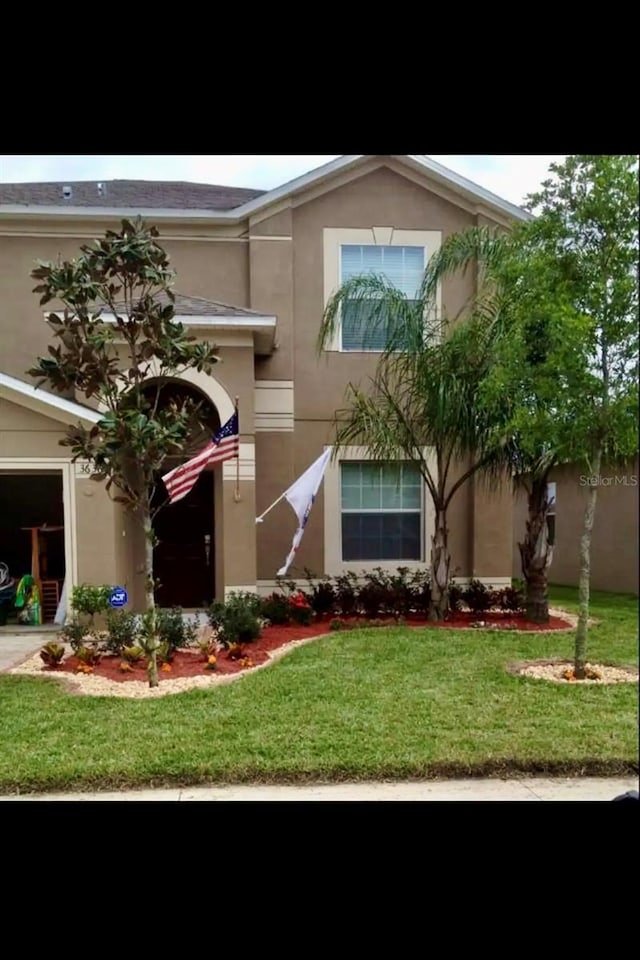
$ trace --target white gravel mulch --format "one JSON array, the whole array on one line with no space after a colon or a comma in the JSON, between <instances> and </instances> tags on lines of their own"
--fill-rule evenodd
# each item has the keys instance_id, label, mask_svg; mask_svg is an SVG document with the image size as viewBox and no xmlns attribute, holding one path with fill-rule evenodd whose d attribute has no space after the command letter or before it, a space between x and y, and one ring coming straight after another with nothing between
<instances>
[{"instance_id":1,"label":"white gravel mulch","mask_svg":"<svg viewBox=\"0 0 640 960\"><path fill-rule=\"evenodd\" d=\"M573 660L555 660L553 661L533 661L521 664L515 665L512 672L518 675L540 679L563 684L600 685L638 682L639 675L637 668L625 667L602 664L587 664L587 668L597 671L602 676L581 680L569 680L563 675L566 670L574 667Z\"/></svg>"}]
</instances>

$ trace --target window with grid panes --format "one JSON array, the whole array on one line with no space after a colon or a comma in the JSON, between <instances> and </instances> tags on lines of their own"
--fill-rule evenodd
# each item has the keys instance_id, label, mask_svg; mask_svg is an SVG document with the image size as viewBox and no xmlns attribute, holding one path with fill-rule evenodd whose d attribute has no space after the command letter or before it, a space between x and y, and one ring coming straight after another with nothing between
<instances>
[{"instance_id":1,"label":"window with grid panes","mask_svg":"<svg viewBox=\"0 0 640 960\"><path fill-rule=\"evenodd\" d=\"M342 561L420 560L422 556L422 480L417 466L409 462L380 463L370 462L342 462L341 467L341 507Z\"/></svg>"},{"instance_id":2,"label":"window with grid panes","mask_svg":"<svg viewBox=\"0 0 640 960\"><path fill-rule=\"evenodd\" d=\"M421 246L395 246L352 244L342 244L340 248L340 277L341 283L354 277L370 274L382 275L411 300L415 298L420 287L425 267L425 248ZM383 319L376 318L376 323L371 323L374 307L368 308L367 302L346 300L341 306L341 347L343 351L383 351L387 341L387 325Z\"/></svg>"}]
</instances>

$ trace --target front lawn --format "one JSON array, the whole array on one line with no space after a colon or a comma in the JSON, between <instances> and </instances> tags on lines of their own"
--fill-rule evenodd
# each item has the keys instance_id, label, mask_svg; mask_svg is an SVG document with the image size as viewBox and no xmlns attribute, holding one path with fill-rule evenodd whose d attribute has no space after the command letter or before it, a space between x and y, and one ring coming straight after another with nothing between
<instances>
[{"instance_id":1,"label":"front lawn","mask_svg":"<svg viewBox=\"0 0 640 960\"><path fill-rule=\"evenodd\" d=\"M603 686L558 685L509 675L504 668L511 660L571 656L573 635L399 628L338 632L294 651L274 666L225 686L145 701L69 696L56 680L0 675L0 793L181 783L408 778L436 776L495 775L522 772L624 775L637 770L638 687L634 684ZM603 622L590 630L589 659L629 664L637 661L637 598L594 593L591 614ZM576 590L559 587L551 591L554 604L575 610Z\"/></svg>"}]
</instances>

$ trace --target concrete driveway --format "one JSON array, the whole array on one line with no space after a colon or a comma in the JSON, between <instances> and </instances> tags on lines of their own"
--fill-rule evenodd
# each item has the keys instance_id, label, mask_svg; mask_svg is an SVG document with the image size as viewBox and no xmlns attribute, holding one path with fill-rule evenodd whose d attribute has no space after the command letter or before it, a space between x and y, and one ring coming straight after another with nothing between
<instances>
[{"instance_id":1,"label":"concrete driveway","mask_svg":"<svg viewBox=\"0 0 640 960\"><path fill-rule=\"evenodd\" d=\"M27 658L41 648L45 643L55 639L55 631L49 630L44 632L30 631L26 628L24 633L18 632L6 632L3 627L0 631L0 672L6 671Z\"/></svg>"}]
</instances>

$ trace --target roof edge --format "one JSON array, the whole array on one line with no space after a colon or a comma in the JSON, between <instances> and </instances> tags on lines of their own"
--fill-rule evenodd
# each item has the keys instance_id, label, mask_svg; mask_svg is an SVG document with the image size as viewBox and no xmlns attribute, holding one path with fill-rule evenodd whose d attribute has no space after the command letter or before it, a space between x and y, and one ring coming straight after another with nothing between
<instances>
[{"instance_id":1,"label":"roof edge","mask_svg":"<svg viewBox=\"0 0 640 960\"><path fill-rule=\"evenodd\" d=\"M10 401L29 408L67 424L71 424L80 420L86 423L95 424L103 417L100 413L73 401L57 396L10 375L0 372L0 396Z\"/></svg>"},{"instance_id":2,"label":"roof edge","mask_svg":"<svg viewBox=\"0 0 640 960\"><path fill-rule=\"evenodd\" d=\"M35 216L104 220L122 219L138 215L151 220L179 220L184 223L236 223L336 173L345 171L377 155L345 155L316 168L265 193L231 210L191 210L171 208L129 208L34 206L15 204L0 205L0 217L20 216L37 217ZM459 174L423 155L387 155L396 160L428 173L441 183L516 220L525 221L533 219L533 215Z\"/></svg>"}]
</instances>

